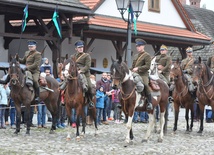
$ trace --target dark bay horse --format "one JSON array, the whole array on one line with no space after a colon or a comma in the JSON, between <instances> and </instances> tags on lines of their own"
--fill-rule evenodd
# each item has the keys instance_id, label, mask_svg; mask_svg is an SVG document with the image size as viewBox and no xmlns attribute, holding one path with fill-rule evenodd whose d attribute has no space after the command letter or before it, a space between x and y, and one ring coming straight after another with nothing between
<instances>
[{"instance_id":1,"label":"dark bay horse","mask_svg":"<svg viewBox=\"0 0 214 155\"><path fill-rule=\"evenodd\" d=\"M173 131L175 132L177 129L178 118L179 114L180 106L184 107L186 110L185 114L186 124L186 131L187 133L191 131L192 131L194 114L194 109L193 107L194 99L191 94L188 90L188 82L186 78L184 76L181 69L180 64L178 59L177 61L172 64L170 74L170 80L171 82L174 81L175 87L174 91L173 91L174 105L174 126ZM189 109L191 112L191 123L189 127L189 124Z\"/></svg>"},{"instance_id":2,"label":"dark bay horse","mask_svg":"<svg viewBox=\"0 0 214 155\"><path fill-rule=\"evenodd\" d=\"M127 65L123 62L121 58L117 61L112 59L111 72L113 80L112 82L113 86L120 87L121 93L121 101L122 109L128 121L126 125L128 130L125 141L125 146L132 143L133 137L134 139L132 128L132 121L135 109L137 111L147 111L146 108L146 104L145 104L141 107L138 106L138 103L141 97L141 96L135 89L135 84L133 80L132 72L129 70ZM158 96L152 97L153 110L149 110L148 112L149 116L149 123L145 137L141 142L148 141L148 140L150 136L156 120L155 117L154 110L157 105L161 106L160 107L160 125L161 123L160 130L161 128L160 134L158 140L160 142L162 142L163 138L163 130L165 123L165 114L168 101L169 91L168 92L169 89L166 83L159 79L157 82L158 83L160 87L160 91Z\"/></svg>"},{"instance_id":3,"label":"dark bay horse","mask_svg":"<svg viewBox=\"0 0 214 155\"><path fill-rule=\"evenodd\" d=\"M69 120L71 117L71 111L73 107L76 111L76 117L77 115L76 124L77 124L76 129L76 139L79 140L80 140L80 135L79 131L80 123L80 118L82 118L82 131L81 133L82 137L85 133L86 121L85 111L84 110L88 103L86 97L84 97L84 95L82 85L80 79L80 75L79 75L77 66L76 61L73 57L72 59L65 60L64 66L67 66L64 68L69 68L68 70L67 85L65 91L65 102L66 110ZM96 107L94 106L93 108L89 108L89 114L91 114L93 121L94 119L95 129L95 136L96 134L97 127L96 116ZM70 132L68 132L67 139L68 140L70 140ZM96 103L96 99L94 96L93 102ZM87 95L86 93L85 96Z\"/></svg>"},{"instance_id":4,"label":"dark bay horse","mask_svg":"<svg viewBox=\"0 0 214 155\"><path fill-rule=\"evenodd\" d=\"M15 106L16 110L16 129L15 134L18 134L20 131L21 111L21 105L23 104L26 108L26 115L27 129L26 134L30 134L30 124L31 126L30 117L30 109L31 105L35 104L34 97L35 99L35 95L33 90L29 88L30 87L26 85L26 80L24 71L20 68L20 64L18 61L18 57L14 57L13 59L11 56L11 59L9 67L9 71L8 73L10 77L11 95L10 93L11 97L14 101ZM49 111L51 112L53 120L52 121L52 126L50 132L51 134L56 128L56 123L58 116L58 95L59 97L58 83L54 78L50 77L46 77L48 87L54 91L55 92L46 91L40 92L40 100L45 102L46 105Z\"/></svg>"},{"instance_id":5,"label":"dark bay horse","mask_svg":"<svg viewBox=\"0 0 214 155\"><path fill-rule=\"evenodd\" d=\"M204 110L204 106L207 105L211 106L212 107L212 111L214 114L214 78L214 74L212 74L210 69L206 64L202 62L200 56L198 60L194 62L193 69L193 82L196 86L197 84L197 96L199 101L200 115L200 128L198 132L198 133L202 133L203 132L203 128Z\"/></svg>"}]
</instances>

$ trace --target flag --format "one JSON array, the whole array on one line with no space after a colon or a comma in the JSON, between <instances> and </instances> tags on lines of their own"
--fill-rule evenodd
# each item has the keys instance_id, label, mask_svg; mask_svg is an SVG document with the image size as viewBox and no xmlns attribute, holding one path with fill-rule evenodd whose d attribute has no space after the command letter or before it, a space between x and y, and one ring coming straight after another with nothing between
<instances>
[{"instance_id":1,"label":"flag","mask_svg":"<svg viewBox=\"0 0 214 155\"><path fill-rule=\"evenodd\" d=\"M59 17L57 9L56 8L53 14L52 21L53 21L56 28L59 36L61 37L59 38L62 38L61 31L61 27L59 19Z\"/></svg>"},{"instance_id":2,"label":"flag","mask_svg":"<svg viewBox=\"0 0 214 155\"><path fill-rule=\"evenodd\" d=\"M137 26L136 19L134 17L134 13L131 3L129 6L129 12L131 16L131 23L134 23L134 32L136 36L137 34Z\"/></svg>"},{"instance_id":3,"label":"flag","mask_svg":"<svg viewBox=\"0 0 214 155\"><path fill-rule=\"evenodd\" d=\"M22 21L22 32L24 32L26 26L28 15L28 4L27 4L24 9L23 11L24 13Z\"/></svg>"}]
</instances>

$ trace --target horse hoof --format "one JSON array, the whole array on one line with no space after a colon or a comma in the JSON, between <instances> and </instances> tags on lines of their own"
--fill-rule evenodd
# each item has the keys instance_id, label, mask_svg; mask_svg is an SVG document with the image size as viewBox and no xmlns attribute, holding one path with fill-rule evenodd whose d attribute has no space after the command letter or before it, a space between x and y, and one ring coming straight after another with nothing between
<instances>
[{"instance_id":1,"label":"horse hoof","mask_svg":"<svg viewBox=\"0 0 214 155\"><path fill-rule=\"evenodd\" d=\"M141 143L148 142L148 140L147 139L143 139L141 142Z\"/></svg>"},{"instance_id":2,"label":"horse hoof","mask_svg":"<svg viewBox=\"0 0 214 155\"><path fill-rule=\"evenodd\" d=\"M80 141L81 137L80 139L80 136L77 136L76 139L78 141Z\"/></svg>"},{"instance_id":3,"label":"horse hoof","mask_svg":"<svg viewBox=\"0 0 214 155\"><path fill-rule=\"evenodd\" d=\"M99 134L94 134L95 137L99 136L97 135Z\"/></svg>"},{"instance_id":4,"label":"horse hoof","mask_svg":"<svg viewBox=\"0 0 214 155\"><path fill-rule=\"evenodd\" d=\"M161 143L163 142L163 139L162 138L158 138L158 142Z\"/></svg>"},{"instance_id":5,"label":"horse hoof","mask_svg":"<svg viewBox=\"0 0 214 155\"><path fill-rule=\"evenodd\" d=\"M70 141L71 139L72 138L68 137L67 136L66 141Z\"/></svg>"},{"instance_id":6,"label":"horse hoof","mask_svg":"<svg viewBox=\"0 0 214 155\"><path fill-rule=\"evenodd\" d=\"M49 134L55 134L55 131L54 130L50 130Z\"/></svg>"},{"instance_id":7,"label":"horse hoof","mask_svg":"<svg viewBox=\"0 0 214 155\"><path fill-rule=\"evenodd\" d=\"M126 143L122 146L126 147L132 144L129 143L131 142L124 142Z\"/></svg>"}]
</instances>

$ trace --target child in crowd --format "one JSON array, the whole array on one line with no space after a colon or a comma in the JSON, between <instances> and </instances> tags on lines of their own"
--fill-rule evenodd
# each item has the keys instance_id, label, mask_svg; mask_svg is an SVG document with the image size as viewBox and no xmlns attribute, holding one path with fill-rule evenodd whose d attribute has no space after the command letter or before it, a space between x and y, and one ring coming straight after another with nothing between
<instances>
[{"instance_id":1,"label":"child in crowd","mask_svg":"<svg viewBox=\"0 0 214 155\"><path fill-rule=\"evenodd\" d=\"M112 101L114 109L114 119L116 124L121 123L120 120L121 110L121 106L119 97L120 89L115 89L112 93Z\"/></svg>"},{"instance_id":2,"label":"child in crowd","mask_svg":"<svg viewBox=\"0 0 214 155\"><path fill-rule=\"evenodd\" d=\"M103 110L104 106L104 101L105 95L103 91L103 86L100 86L99 90L96 91L96 116L97 120L96 118L97 124L101 125L101 114Z\"/></svg>"},{"instance_id":3,"label":"child in crowd","mask_svg":"<svg viewBox=\"0 0 214 155\"><path fill-rule=\"evenodd\" d=\"M5 122L5 109L8 104L8 97L10 93L10 90L7 84L5 85L0 85L0 129L6 129ZM4 81L4 76L3 79Z\"/></svg>"}]
</instances>

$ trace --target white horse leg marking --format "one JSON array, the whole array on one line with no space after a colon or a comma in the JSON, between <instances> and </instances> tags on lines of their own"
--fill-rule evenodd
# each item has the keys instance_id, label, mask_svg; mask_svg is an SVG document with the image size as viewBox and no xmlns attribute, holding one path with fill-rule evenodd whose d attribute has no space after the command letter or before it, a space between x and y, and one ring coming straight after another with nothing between
<instances>
[{"instance_id":1,"label":"white horse leg marking","mask_svg":"<svg viewBox=\"0 0 214 155\"><path fill-rule=\"evenodd\" d=\"M149 124L147 130L147 132L144 139L147 140L148 140L151 134L151 132L154 126L154 114L149 114Z\"/></svg>"},{"instance_id":2,"label":"white horse leg marking","mask_svg":"<svg viewBox=\"0 0 214 155\"><path fill-rule=\"evenodd\" d=\"M125 140L128 144L130 141L130 132L132 125L132 121L134 114L134 112L131 118L129 115L128 120L128 121L126 125L127 127L127 133L126 140Z\"/></svg>"},{"instance_id":3,"label":"white horse leg marking","mask_svg":"<svg viewBox=\"0 0 214 155\"><path fill-rule=\"evenodd\" d=\"M163 130L165 122L165 116L164 118L165 112L165 111L162 113L160 113L160 128L161 130L160 131L159 140L163 140L163 134L164 136L163 131Z\"/></svg>"}]
</instances>

